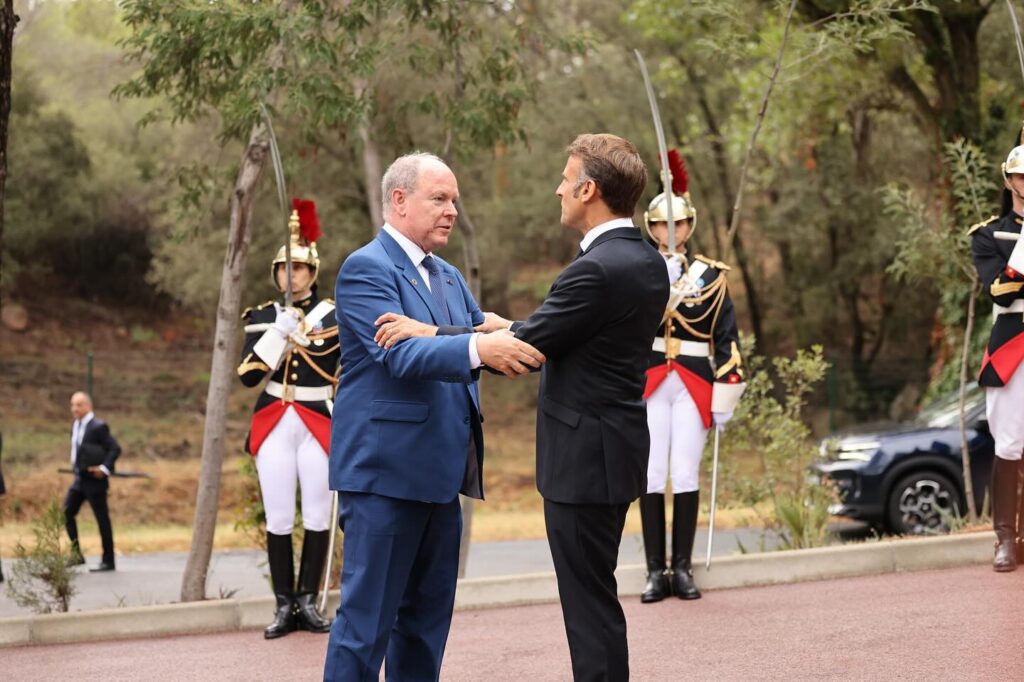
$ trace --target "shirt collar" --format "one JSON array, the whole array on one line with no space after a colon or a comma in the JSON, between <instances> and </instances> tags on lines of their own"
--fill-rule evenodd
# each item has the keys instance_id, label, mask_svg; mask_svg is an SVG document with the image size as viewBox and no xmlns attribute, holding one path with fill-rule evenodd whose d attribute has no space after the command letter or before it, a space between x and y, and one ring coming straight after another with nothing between
<instances>
[{"instance_id":1,"label":"shirt collar","mask_svg":"<svg viewBox=\"0 0 1024 682\"><path fill-rule=\"evenodd\" d=\"M395 240L416 267L420 266L424 258L428 255L417 245L391 225L385 222L382 229Z\"/></svg>"},{"instance_id":2,"label":"shirt collar","mask_svg":"<svg viewBox=\"0 0 1024 682\"><path fill-rule=\"evenodd\" d=\"M94 413L91 411L79 420L77 420L81 427L83 427L91 421L94 417Z\"/></svg>"},{"instance_id":3,"label":"shirt collar","mask_svg":"<svg viewBox=\"0 0 1024 682\"><path fill-rule=\"evenodd\" d=\"M591 229L583 238L580 243L580 249L585 252L599 236L613 229L625 227L634 227L632 218L616 218L599 225Z\"/></svg>"}]
</instances>

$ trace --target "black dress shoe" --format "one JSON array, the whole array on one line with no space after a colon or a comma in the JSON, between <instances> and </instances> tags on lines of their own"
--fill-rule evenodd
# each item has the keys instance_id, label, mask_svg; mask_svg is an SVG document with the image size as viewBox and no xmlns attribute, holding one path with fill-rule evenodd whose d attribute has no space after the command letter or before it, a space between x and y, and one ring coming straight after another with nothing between
<instances>
[{"instance_id":1,"label":"black dress shoe","mask_svg":"<svg viewBox=\"0 0 1024 682\"><path fill-rule=\"evenodd\" d=\"M315 594L301 594L296 597L295 606L296 625L297 629L317 633L325 633L330 631L331 627L331 621L322 617L316 609L315 602Z\"/></svg>"},{"instance_id":2,"label":"black dress shoe","mask_svg":"<svg viewBox=\"0 0 1024 682\"><path fill-rule=\"evenodd\" d=\"M115 571L115 567L113 563L103 562L97 566L88 570L91 572L102 572ZM84 561L81 562L84 563Z\"/></svg>"},{"instance_id":3,"label":"black dress shoe","mask_svg":"<svg viewBox=\"0 0 1024 682\"><path fill-rule=\"evenodd\" d=\"M82 556L78 554L74 554L68 559L67 564L69 566L73 566L84 565L86 562Z\"/></svg>"}]
</instances>

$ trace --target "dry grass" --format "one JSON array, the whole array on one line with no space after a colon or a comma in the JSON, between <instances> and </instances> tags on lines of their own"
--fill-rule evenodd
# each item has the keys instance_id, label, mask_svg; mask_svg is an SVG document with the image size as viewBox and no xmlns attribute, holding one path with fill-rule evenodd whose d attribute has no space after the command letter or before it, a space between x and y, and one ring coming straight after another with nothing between
<instances>
[{"instance_id":1,"label":"dry grass","mask_svg":"<svg viewBox=\"0 0 1024 682\"><path fill-rule=\"evenodd\" d=\"M80 303L70 309L71 319L35 319L29 333L16 335L0 327L0 412L4 437L3 462L8 494L0 499L0 555L9 556L16 540L32 541L30 524L53 498L62 499L72 478L55 470L68 466L68 397L85 386L86 350L94 351L96 412L107 421L124 449L118 469L147 472L153 479L115 479L111 484L110 505L119 552L184 551L189 547L200 461L209 357L207 331L195 318L177 319L102 308ZM544 537L542 501L536 490L533 470L537 375L512 380L486 375L482 381L486 442L485 487L487 501L476 504L472 535L474 542ZM230 397L227 440L229 455L223 467L218 531L214 542L217 548L255 547L252 537L233 529L241 508L254 491L252 481L239 473L246 458L241 452L255 391L237 386ZM757 522L752 511L720 509L715 524L724 528ZM79 517L85 552L99 551L92 512L84 507ZM639 515L634 507L627 518L626 532L640 532ZM740 467L747 473L757 469L753 460ZM518 304L525 309L530 296L524 292ZM74 338L67 336L68 328L79 330ZM47 309L51 304L43 302L32 309ZM545 284L552 274L544 270ZM153 333L135 333L140 327Z\"/></svg>"}]
</instances>

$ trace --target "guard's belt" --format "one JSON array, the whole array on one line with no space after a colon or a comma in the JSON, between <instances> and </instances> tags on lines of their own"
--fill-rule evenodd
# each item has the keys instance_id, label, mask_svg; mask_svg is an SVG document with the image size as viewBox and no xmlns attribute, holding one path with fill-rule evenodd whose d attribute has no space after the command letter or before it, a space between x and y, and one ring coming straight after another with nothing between
<instances>
[{"instance_id":1,"label":"guard's belt","mask_svg":"<svg viewBox=\"0 0 1024 682\"><path fill-rule=\"evenodd\" d=\"M1004 314L1024 313L1024 299L1017 299L1009 306L993 305L993 316Z\"/></svg>"},{"instance_id":2,"label":"guard's belt","mask_svg":"<svg viewBox=\"0 0 1024 682\"><path fill-rule=\"evenodd\" d=\"M328 385L322 386L299 386L291 385L285 386L277 381L269 381L265 388L265 392L276 398L280 398L288 402L313 402L323 400L331 400L333 396L333 387Z\"/></svg>"},{"instance_id":3,"label":"guard's belt","mask_svg":"<svg viewBox=\"0 0 1024 682\"><path fill-rule=\"evenodd\" d=\"M710 357L709 347L708 343L688 340L673 339L673 346L677 341L678 347L673 355L675 356L680 355L695 357L706 358ZM662 353L666 353L666 342L665 338L660 336L654 338L652 346L653 351Z\"/></svg>"}]
</instances>

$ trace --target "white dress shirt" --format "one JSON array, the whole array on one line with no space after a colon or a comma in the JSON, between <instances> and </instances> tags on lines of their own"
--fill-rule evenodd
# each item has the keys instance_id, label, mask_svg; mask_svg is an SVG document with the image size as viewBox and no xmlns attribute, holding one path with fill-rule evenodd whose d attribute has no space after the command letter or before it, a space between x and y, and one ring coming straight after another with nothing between
<instances>
[{"instance_id":1,"label":"white dress shirt","mask_svg":"<svg viewBox=\"0 0 1024 682\"><path fill-rule=\"evenodd\" d=\"M91 411L82 418L74 421L72 426L71 449L71 463L73 468L76 462L78 448L81 444L88 423L94 419L94 413ZM99 468L109 477L110 472L106 466L101 464Z\"/></svg>"},{"instance_id":2,"label":"white dress shirt","mask_svg":"<svg viewBox=\"0 0 1024 682\"><path fill-rule=\"evenodd\" d=\"M599 236L613 229L626 227L635 228L632 218L617 218L596 226L586 233L580 243L580 249L585 252Z\"/></svg>"},{"instance_id":3,"label":"white dress shirt","mask_svg":"<svg viewBox=\"0 0 1024 682\"><path fill-rule=\"evenodd\" d=\"M430 255L388 223L386 221L382 229L396 241L412 262L421 276L422 280L430 291L430 280L429 273L423 264L423 260ZM475 369L482 366L477 347L479 333L472 333L469 344L469 357L470 369Z\"/></svg>"}]
</instances>

